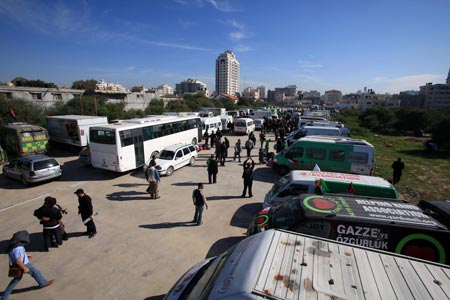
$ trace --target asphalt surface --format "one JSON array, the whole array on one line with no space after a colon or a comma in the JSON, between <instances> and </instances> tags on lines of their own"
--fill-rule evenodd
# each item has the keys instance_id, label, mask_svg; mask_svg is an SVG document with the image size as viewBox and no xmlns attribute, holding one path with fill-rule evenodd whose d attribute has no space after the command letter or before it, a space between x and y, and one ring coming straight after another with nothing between
<instances>
[{"instance_id":1,"label":"asphalt surface","mask_svg":"<svg viewBox=\"0 0 450 300\"><path fill-rule=\"evenodd\" d=\"M28 230L32 242L26 248L28 253L33 255L32 261L42 272L47 279L55 279L55 284L43 289L38 289L35 281L26 274L11 296L13 300L58 299L161 299L181 275L196 262L219 254L244 238L251 218L261 208L265 194L279 177L269 167L256 164L253 187L253 198L241 198L243 186L242 176L242 163L234 162L232 147L239 137L244 144L247 136L227 136L230 141L229 157L224 167L219 167L218 184L207 184L206 160L215 149L201 151L195 165L176 170L171 177L161 177L160 199L151 199L145 191L147 184L142 170L121 174L84 166L77 162L77 155L56 148L51 153L63 166L63 176L59 180L24 188L20 182L0 176L0 255L0 289L2 293L11 279L7 277L8 256L5 252L6 245L14 232L21 230ZM46 195L54 196L60 205L69 211L62 217L70 237L60 248L53 248L48 252L43 252L42 227L33 215L34 210L41 206ZM77 213L78 200L72 192L81 187L93 198L94 211L98 213L95 219L98 233L92 240L82 234L86 229ZM203 225L195 226L192 222L194 210L191 196L199 181L204 183L204 193L208 199L209 209L204 211ZM258 163L259 137L256 131L258 142L251 156Z\"/></svg>"}]
</instances>

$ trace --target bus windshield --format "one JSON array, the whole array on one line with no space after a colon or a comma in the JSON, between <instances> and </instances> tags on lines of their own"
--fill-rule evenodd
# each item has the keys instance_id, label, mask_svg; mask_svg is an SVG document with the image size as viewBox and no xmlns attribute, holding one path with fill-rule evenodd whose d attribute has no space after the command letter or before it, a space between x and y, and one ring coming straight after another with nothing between
<instances>
[{"instance_id":1,"label":"bus windshield","mask_svg":"<svg viewBox=\"0 0 450 300\"><path fill-rule=\"evenodd\" d=\"M97 129L91 129L90 134L90 141L95 143L104 144L112 144L110 145L116 144L115 134L113 130Z\"/></svg>"}]
</instances>

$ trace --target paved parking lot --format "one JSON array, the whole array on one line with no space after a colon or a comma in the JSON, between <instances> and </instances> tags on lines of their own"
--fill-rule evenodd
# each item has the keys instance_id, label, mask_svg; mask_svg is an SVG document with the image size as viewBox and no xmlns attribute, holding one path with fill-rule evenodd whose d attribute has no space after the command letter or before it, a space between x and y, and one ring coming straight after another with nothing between
<instances>
[{"instance_id":1,"label":"paved parking lot","mask_svg":"<svg viewBox=\"0 0 450 300\"><path fill-rule=\"evenodd\" d=\"M253 214L260 208L265 194L278 177L265 165L256 165L253 189L254 198L242 198L242 164L228 158L225 167L219 167L218 184L205 184L204 192L208 199L209 209L204 212L204 225L195 227L191 222L194 212L191 195L198 182L207 183L206 160L213 150L201 151L195 165L182 168L169 177L162 177L160 187L160 199L150 199L145 190L147 186L142 170L121 174L91 168L80 165L73 154L56 149L52 154L63 165L64 174L60 180L26 188L19 183L0 175L0 248L4 249L13 233L20 230L29 230L31 243L27 248L28 253L33 255L33 261L48 279L56 279L53 286L40 290L36 288L36 284L30 276L25 276L12 295L14 300L43 299L160 299L180 276L193 264L207 257L217 255L245 237L246 229ZM59 204L68 209L68 214L62 217L71 238L58 249L53 248L47 253L43 253L42 228L32 212L42 205L44 199L47 194L57 198ZM96 219L98 234L92 240L81 234L86 230L77 213L78 200L73 193L78 188L83 188L93 199L94 211L98 212ZM0 289L2 292L10 280L7 276L8 256L3 250L1 256ZM229 156L233 152L232 147L237 140L235 136L229 136L230 143ZM258 147L252 151L253 159L257 162ZM240 136L242 143L247 139Z\"/></svg>"}]
</instances>

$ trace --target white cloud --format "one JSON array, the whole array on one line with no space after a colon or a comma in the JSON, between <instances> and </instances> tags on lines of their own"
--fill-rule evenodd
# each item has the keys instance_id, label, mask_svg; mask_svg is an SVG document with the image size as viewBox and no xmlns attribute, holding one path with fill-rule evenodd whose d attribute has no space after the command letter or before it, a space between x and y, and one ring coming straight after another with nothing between
<instances>
[{"instance_id":1,"label":"white cloud","mask_svg":"<svg viewBox=\"0 0 450 300\"><path fill-rule=\"evenodd\" d=\"M233 8L229 2L228 1L210 0L205 0L206 2L211 4L212 5L218 10L224 12L234 12L238 11L237 9Z\"/></svg>"},{"instance_id":2,"label":"white cloud","mask_svg":"<svg viewBox=\"0 0 450 300\"><path fill-rule=\"evenodd\" d=\"M298 60L297 62L300 66L301 68L306 69L314 69L323 68L324 66L322 64L313 62L308 60Z\"/></svg>"},{"instance_id":3,"label":"white cloud","mask_svg":"<svg viewBox=\"0 0 450 300\"><path fill-rule=\"evenodd\" d=\"M234 52L245 52L254 51L254 49L249 46L243 45L244 44L240 44L233 47Z\"/></svg>"}]
</instances>

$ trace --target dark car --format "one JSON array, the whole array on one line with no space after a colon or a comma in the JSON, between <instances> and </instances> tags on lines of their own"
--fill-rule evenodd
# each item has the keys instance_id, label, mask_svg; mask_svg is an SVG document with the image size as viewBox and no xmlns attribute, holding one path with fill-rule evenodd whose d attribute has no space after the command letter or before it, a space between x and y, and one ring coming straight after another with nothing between
<instances>
[{"instance_id":1,"label":"dark car","mask_svg":"<svg viewBox=\"0 0 450 300\"><path fill-rule=\"evenodd\" d=\"M11 162L3 167L3 175L20 181L26 186L30 184L50 180L55 178L59 178L62 174L62 170L60 165L54 158L43 155L32 155L34 156L23 157L12 160Z\"/></svg>"},{"instance_id":2,"label":"dark car","mask_svg":"<svg viewBox=\"0 0 450 300\"><path fill-rule=\"evenodd\" d=\"M255 216L248 230L248 236L271 228L288 230L366 247L388 251L433 261L450 265L450 257L448 253L450 246L450 201L422 201L417 205L392 199L334 194L318 195L304 194L295 197L277 206L262 210Z\"/></svg>"}]
</instances>

